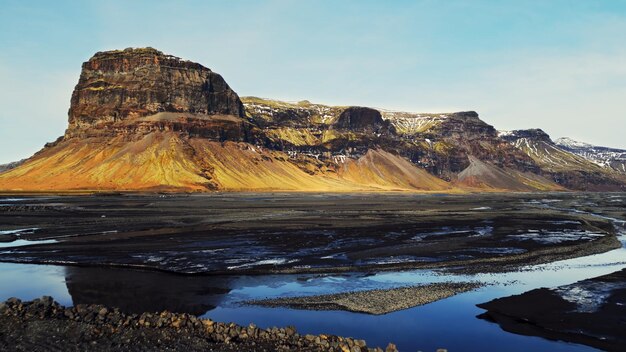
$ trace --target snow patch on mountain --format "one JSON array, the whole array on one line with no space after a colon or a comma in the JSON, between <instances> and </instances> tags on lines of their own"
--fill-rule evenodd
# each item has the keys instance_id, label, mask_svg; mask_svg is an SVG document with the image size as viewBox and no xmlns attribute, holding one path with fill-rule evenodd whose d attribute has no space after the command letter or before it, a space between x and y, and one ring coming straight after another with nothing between
<instances>
[{"instance_id":1,"label":"snow patch on mountain","mask_svg":"<svg viewBox=\"0 0 626 352\"><path fill-rule=\"evenodd\" d=\"M603 167L626 173L626 150L614 148L593 145L588 143L577 141L567 137L556 139L554 143L563 149L580 156L594 163Z\"/></svg>"},{"instance_id":2,"label":"snow patch on mountain","mask_svg":"<svg viewBox=\"0 0 626 352\"><path fill-rule=\"evenodd\" d=\"M586 148L593 147L593 145L583 142L577 141L568 137L562 137L555 140L555 143L563 147L576 148Z\"/></svg>"},{"instance_id":3,"label":"snow patch on mountain","mask_svg":"<svg viewBox=\"0 0 626 352\"><path fill-rule=\"evenodd\" d=\"M389 120L399 133L404 134L413 134L426 131L430 128L435 126L447 119L450 116L446 114L426 114L402 112L379 109L384 120Z\"/></svg>"}]
</instances>

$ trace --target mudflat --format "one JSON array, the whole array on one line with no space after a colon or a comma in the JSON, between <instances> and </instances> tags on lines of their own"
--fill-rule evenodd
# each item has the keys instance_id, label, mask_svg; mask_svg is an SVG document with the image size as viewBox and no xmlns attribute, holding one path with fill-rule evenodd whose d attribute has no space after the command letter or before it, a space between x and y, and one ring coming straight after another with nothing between
<instances>
[{"instance_id":1,"label":"mudflat","mask_svg":"<svg viewBox=\"0 0 626 352\"><path fill-rule=\"evenodd\" d=\"M623 217L623 208L602 194L566 193L475 194L463 195L381 193L333 194L289 193L274 194L216 193L207 195L179 194L132 194L0 197L0 220L3 239L0 261L12 262L140 268L183 274L219 275L393 270L419 268L438 268L475 272L514 270L522 266L602 252L621 246L610 221L586 211L604 209L607 214Z\"/></svg>"}]
</instances>

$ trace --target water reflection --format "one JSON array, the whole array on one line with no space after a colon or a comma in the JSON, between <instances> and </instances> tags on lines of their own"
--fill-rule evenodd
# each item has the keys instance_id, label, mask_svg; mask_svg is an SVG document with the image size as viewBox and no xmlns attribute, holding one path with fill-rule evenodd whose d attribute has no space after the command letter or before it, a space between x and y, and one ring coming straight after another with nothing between
<instances>
[{"instance_id":1,"label":"water reflection","mask_svg":"<svg viewBox=\"0 0 626 352\"><path fill-rule=\"evenodd\" d=\"M117 307L126 312L133 313L162 311L181 312L200 315L216 307L230 291L231 278L206 276L183 276L157 272L100 268L67 267L65 271L65 282L74 304L102 304L113 307Z\"/></svg>"},{"instance_id":2,"label":"water reflection","mask_svg":"<svg viewBox=\"0 0 626 352\"><path fill-rule=\"evenodd\" d=\"M302 294L313 294L451 280L467 280L465 275L441 275L428 271L394 272L371 274L313 275L282 275L234 277L184 276L148 271L105 268L67 267L0 263L0 299L16 296L22 299L30 299L44 295L51 295L64 305L95 303L118 307L128 312L158 311L165 310L201 315L221 321L232 321L242 324L253 322L261 327L295 325L301 333L329 333L363 338L374 345L384 345L390 341L395 341L402 350L434 350L441 347L462 351L504 350L511 351L545 350L562 351L592 351L593 348L506 333L495 324L476 319L476 315L484 312L474 304L543 286L554 286L615 271L624 267L625 249L620 249L590 257L573 259L540 266L537 271L515 273L478 275L471 278L493 283L484 288L424 306L379 316L336 311L312 311L266 308L241 305L242 300Z\"/></svg>"},{"instance_id":3,"label":"water reflection","mask_svg":"<svg viewBox=\"0 0 626 352\"><path fill-rule=\"evenodd\" d=\"M25 300L31 300L46 295L52 296L60 303L67 306L72 306L72 300L67 290L65 283L65 268L61 266L40 265L30 264L0 263L0 300L3 301L11 297L15 297Z\"/></svg>"}]
</instances>

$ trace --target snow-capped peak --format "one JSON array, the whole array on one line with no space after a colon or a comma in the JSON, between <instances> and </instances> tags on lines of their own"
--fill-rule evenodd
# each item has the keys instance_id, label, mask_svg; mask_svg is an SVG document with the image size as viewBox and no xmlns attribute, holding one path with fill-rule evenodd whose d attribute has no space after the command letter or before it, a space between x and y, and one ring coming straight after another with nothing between
<instances>
[{"instance_id":1,"label":"snow-capped peak","mask_svg":"<svg viewBox=\"0 0 626 352\"><path fill-rule=\"evenodd\" d=\"M559 138L554 141L556 145L572 148L586 148L593 147L593 145L583 142L577 141L568 137L562 137L560 138Z\"/></svg>"},{"instance_id":2,"label":"snow-capped peak","mask_svg":"<svg viewBox=\"0 0 626 352\"><path fill-rule=\"evenodd\" d=\"M498 130L497 133L498 137L512 136L513 134L513 132L508 130Z\"/></svg>"},{"instance_id":3,"label":"snow-capped peak","mask_svg":"<svg viewBox=\"0 0 626 352\"><path fill-rule=\"evenodd\" d=\"M583 157L601 166L609 168L621 172L626 173L626 150L614 148L598 146L574 140L570 138L564 137L556 140L555 143L565 150Z\"/></svg>"}]
</instances>

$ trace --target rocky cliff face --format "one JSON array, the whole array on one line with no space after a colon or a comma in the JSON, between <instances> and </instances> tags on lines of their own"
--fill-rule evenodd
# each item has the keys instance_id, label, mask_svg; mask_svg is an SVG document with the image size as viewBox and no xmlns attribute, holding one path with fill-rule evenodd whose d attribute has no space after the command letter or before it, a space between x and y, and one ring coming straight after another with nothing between
<instances>
[{"instance_id":1,"label":"rocky cliff face","mask_svg":"<svg viewBox=\"0 0 626 352\"><path fill-rule=\"evenodd\" d=\"M365 107L348 107L340 114L333 126L338 129L344 129L356 131L366 131L372 133L388 132L390 128L390 123L382 118L381 113L377 110Z\"/></svg>"},{"instance_id":2,"label":"rocky cliff face","mask_svg":"<svg viewBox=\"0 0 626 352\"><path fill-rule=\"evenodd\" d=\"M420 167L441 178L449 181L454 179L456 175L470 165L470 155L500 167L508 167L523 172L538 172L538 167L526 154L498 138L495 128L481 120L474 111L440 114L423 114L380 110L358 107L334 107L306 102L290 103L253 97L242 97L248 118L263 127L270 144L266 145L287 151L293 156L302 154L314 156L319 160L333 162L338 159L362 157L369 149L380 148L401 155Z\"/></svg>"},{"instance_id":3,"label":"rocky cliff face","mask_svg":"<svg viewBox=\"0 0 626 352\"><path fill-rule=\"evenodd\" d=\"M503 142L498 138L496 129L492 126L481 120L476 112L471 111L449 114L446 119L422 132L429 141L438 141L446 146L447 153L435 155L434 163L446 162L450 165L442 170L443 174L455 174L470 166L470 161L472 157L488 162L498 167L505 167L524 172L531 172L536 173L539 169L532 159L519 150Z\"/></svg>"},{"instance_id":4,"label":"rocky cliff face","mask_svg":"<svg viewBox=\"0 0 626 352\"><path fill-rule=\"evenodd\" d=\"M65 135L43 149L21 165L0 174L0 189L25 190L171 190L179 191L244 190L368 191L387 190L438 191L457 190L562 190L555 182L576 189L596 189L588 185L619 185L622 181L606 175L606 170L558 147L540 130L516 131L508 135L498 134L494 127L481 120L475 111L429 114L388 111L364 107L330 106L302 101L293 103L250 97L240 99L220 75L199 64L168 55L151 48L99 52L83 64L79 81L72 95L69 113L69 124ZM551 152L557 149L561 153L556 163Z\"/></svg>"},{"instance_id":5,"label":"rocky cliff face","mask_svg":"<svg viewBox=\"0 0 626 352\"><path fill-rule=\"evenodd\" d=\"M243 117L243 106L238 96L228 85L220 75L201 65L172 56L151 48L130 49L96 53L91 59L83 64L79 81L72 95L70 108L68 134L72 135L79 131L100 128L106 125L121 122L127 122L140 118L165 112L176 113L188 113L194 115L229 115Z\"/></svg>"},{"instance_id":6,"label":"rocky cliff face","mask_svg":"<svg viewBox=\"0 0 626 352\"><path fill-rule=\"evenodd\" d=\"M509 142L515 142L519 140L524 139L532 140L536 142L544 142L554 144L550 137L547 133L540 129L527 129L525 130L501 131L498 132L498 136L502 139Z\"/></svg>"}]
</instances>

